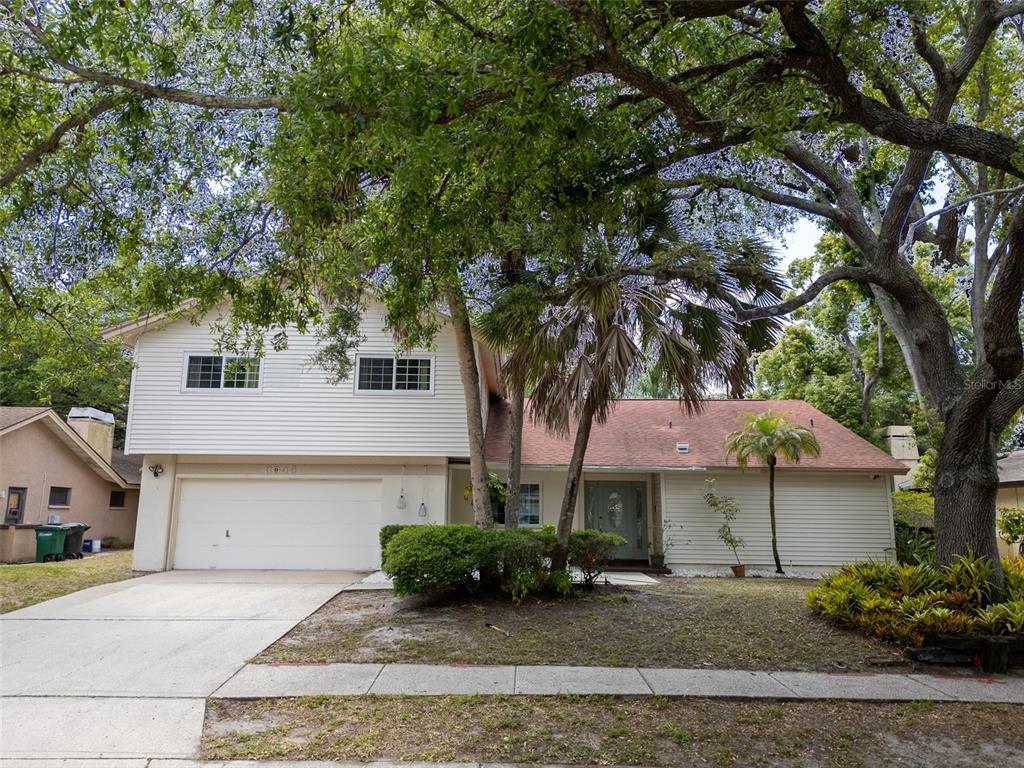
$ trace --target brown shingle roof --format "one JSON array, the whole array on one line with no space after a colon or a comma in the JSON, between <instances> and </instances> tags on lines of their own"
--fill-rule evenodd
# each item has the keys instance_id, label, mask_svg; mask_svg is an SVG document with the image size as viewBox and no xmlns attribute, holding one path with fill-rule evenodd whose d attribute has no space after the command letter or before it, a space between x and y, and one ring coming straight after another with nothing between
<instances>
[{"instance_id":1,"label":"brown shingle roof","mask_svg":"<svg viewBox=\"0 0 1024 768\"><path fill-rule=\"evenodd\" d=\"M30 407L0 406L0 431L48 410L46 407Z\"/></svg>"},{"instance_id":2,"label":"brown shingle roof","mask_svg":"<svg viewBox=\"0 0 1024 768\"><path fill-rule=\"evenodd\" d=\"M1012 452L998 462L998 466L999 480L1001 485L1024 485L1024 449Z\"/></svg>"},{"instance_id":3,"label":"brown shingle roof","mask_svg":"<svg viewBox=\"0 0 1024 768\"><path fill-rule=\"evenodd\" d=\"M813 430L823 451L819 458L804 458L797 467L814 470L855 470L885 473L906 473L906 466L804 401L724 400L707 401L700 413L688 415L676 400L622 400L617 403L606 424L594 424L585 460L587 467L683 468L736 466L734 461L726 459L724 446L727 436L742 426L741 417L770 409ZM557 437L533 422L528 415L523 429L523 466L563 466L568 464L572 449L572 437ZM505 462L508 454L508 403L498 403L491 408L486 441L486 453L488 461ZM676 443L688 443L689 453L678 453Z\"/></svg>"},{"instance_id":4,"label":"brown shingle roof","mask_svg":"<svg viewBox=\"0 0 1024 768\"><path fill-rule=\"evenodd\" d=\"M139 455L129 455L120 450L115 448L112 453L112 457L111 464L116 472L127 482L131 484L140 484L143 460L143 456Z\"/></svg>"}]
</instances>

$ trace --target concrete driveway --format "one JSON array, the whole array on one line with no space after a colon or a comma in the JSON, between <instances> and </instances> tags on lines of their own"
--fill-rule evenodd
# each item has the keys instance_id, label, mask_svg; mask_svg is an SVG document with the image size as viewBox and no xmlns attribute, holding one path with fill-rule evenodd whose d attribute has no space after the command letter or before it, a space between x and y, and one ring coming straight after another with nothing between
<instances>
[{"instance_id":1,"label":"concrete driveway","mask_svg":"<svg viewBox=\"0 0 1024 768\"><path fill-rule=\"evenodd\" d=\"M0 757L194 757L199 746L206 697L231 678L246 662L343 589L359 582L366 574L334 571L174 571L96 587L0 616Z\"/></svg>"}]
</instances>

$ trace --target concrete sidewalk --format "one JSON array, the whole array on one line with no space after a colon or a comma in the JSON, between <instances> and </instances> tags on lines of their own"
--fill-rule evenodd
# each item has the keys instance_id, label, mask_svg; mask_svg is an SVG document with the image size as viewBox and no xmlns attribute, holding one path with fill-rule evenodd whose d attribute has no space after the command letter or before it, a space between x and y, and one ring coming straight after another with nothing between
<instances>
[{"instance_id":1,"label":"concrete sidewalk","mask_svg":"<svg viewBox=\"0 0 1024 768\"><path fill-rule=\"evenodd\" d=\"M545 666L499 666L383 664L248 664L212 694L214 698L250 698L331 695L397 694L402 695L526 695L589 694L683 696L733 699L910 701L920 700L1024 704L1024 677L967 675L773 672L723 670Z\"/></svg>"}]
</instances>

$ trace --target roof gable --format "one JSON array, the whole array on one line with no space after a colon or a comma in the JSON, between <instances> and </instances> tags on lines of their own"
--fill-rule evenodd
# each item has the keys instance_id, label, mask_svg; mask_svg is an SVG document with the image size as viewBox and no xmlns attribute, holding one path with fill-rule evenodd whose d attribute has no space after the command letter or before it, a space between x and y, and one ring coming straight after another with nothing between
<instances>
[{"instance_id":1,"label":"roof gable","mask_svg":"<svg viewBox=\"0 0 1024 768\"><path fill-rule=\"evenodd\" d=\"M998 470L1000 485L1024 485L1024 449L1012 452L998 462Z\"/></svg>"},{"instance_id":2,"label":"roof gable","mask_svg":"<svg viewBox=\"0 0 1024 768\"><path fill-rule=\"evenodd\" d=\"M807 457L797 465L779 464L811 470L854 471L901 474L908 470L903 464L807 403L796 400L707 400L701 412L688 415L677 400L620 400L614 407L606 424L594 424L584 464L591 468L686 469L736 467L736 462L726 457L724 447L727 436L742 427L742 416L770 409L810 429L818 439L822 452L820 457ZM528 418L524 424L522 461L524 466L566 466L571 456L573 439L554 435ZM486 445L487 460L501 462L508 460L508 403L500 403L491 409ZM685 453L676 449L680 442L688 447Z\"/></svg>"},{"instance_id":3,"label":"roof gable","mask_svg":"<svg viewBox=\"0 0 1024 768\"><path fill-rule=\"evenodd\" d=\"M98 453L51 408L27 408L3 406L0 410L0 436L13 432L33 423L41 422L55 438L59 440L66 446L81 460L103 478L123 488L139 485L141 470L136 478L121 474ZM134 465L134 460L128 460Z\"/></svg>"}]
</instances>

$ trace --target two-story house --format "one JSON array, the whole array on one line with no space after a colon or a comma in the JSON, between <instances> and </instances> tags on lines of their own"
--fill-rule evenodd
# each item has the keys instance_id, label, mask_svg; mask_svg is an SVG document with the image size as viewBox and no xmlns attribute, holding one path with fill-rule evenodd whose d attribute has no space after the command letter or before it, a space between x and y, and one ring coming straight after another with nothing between
<instances>
[{"instance_id":1,"label":"two-story house","mask_svg":"<svg viewBox=\"0 0 1024 768\"><path fill-rule=\"evenodd\" d=\"M288 349L241 358L216 352L216 311L196 324L186 319L147 319L110 329L107 334L134 348L136 361L128 415L126 452L144 455L134 561L137 569L371 569L379 566L378 530L383 524L471 522L465 405L453 332L444 326L431 349L397 354L380 305L371 302L362 320L360 344L349 380L334 385L312 362L316 337L290 332ZM715 536L720 522L703 501L703 480L715 476L721 493L736 495L743 512L733 528L748 541L743 558L751 565L771 563L766 476L754 467L743 474L725 458L722 445L742 414L774 407L815 430L823 456L779 469L779 544L784 562L796 568L821 568L858 558L891 555L893 536L889 490L890 476L906 467L803 402L711 401L701 414L687 416L676 401L622 401L607 424L594 427L574 524L619 532L629 541L619 554L624 559L646 561L654 554L676 568L727 565L732 555ZM529 422L524 434L521 525L556 522L572 443ZM500 474L507 460L507 408L501 398L496 356L478 347L489 465Z\"/></svg>"}]
</instances>

